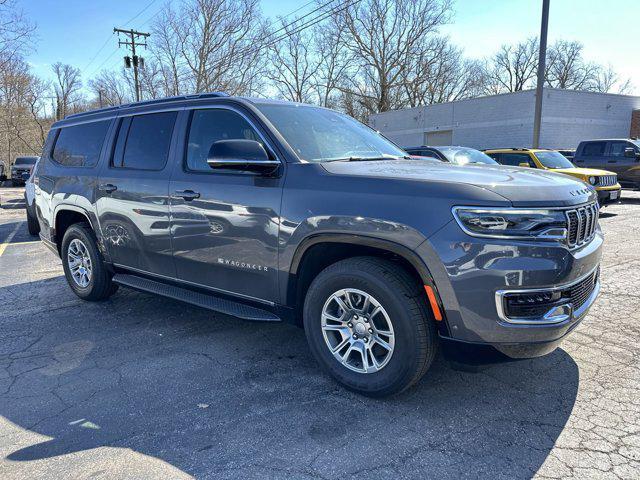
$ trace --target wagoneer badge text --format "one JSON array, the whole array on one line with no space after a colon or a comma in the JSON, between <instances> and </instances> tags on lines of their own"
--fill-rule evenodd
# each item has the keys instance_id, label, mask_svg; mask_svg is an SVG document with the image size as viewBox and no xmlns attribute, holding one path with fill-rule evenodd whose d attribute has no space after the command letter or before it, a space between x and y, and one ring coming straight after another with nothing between
<instances>
[{"instance_id":1,"label":"wagoneer badge text","mask_svg":"<svg viewBox=\"0 0 640 480\"><path fill-rule=\"evenodd\" d=\"M219 264L227 265L238 268L254 270L262 271L266 272L268 271L268 267L248 262L244 262L222 258L218 258L217 260Z\"/></svg>"}]
</instances>

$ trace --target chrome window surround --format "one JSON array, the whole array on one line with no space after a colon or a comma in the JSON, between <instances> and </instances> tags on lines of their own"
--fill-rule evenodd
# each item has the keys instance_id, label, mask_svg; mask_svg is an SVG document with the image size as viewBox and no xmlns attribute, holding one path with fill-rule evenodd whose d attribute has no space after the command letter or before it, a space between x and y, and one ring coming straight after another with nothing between
<instances>
[{"instance_id":1,"label":"chrome window surround","mask_svg":"<svg viewBox=\"0 0 640 480\"><path fill-rule=\"evenodd\" d=\"M568 283L556 286L544 288L520 289L508 289L496 291L495 298L497 314L499 319L506 323L518 325L553 325L565 322L570 319L578 319L582 317L594 302L600 291L600 274L591 293L585 302L576 310L574 310L570 300L563 304L554 306L544 315L536 319L528 318L509 318L504 310L504 297L509 294L532 294L538 292L549 292L568 289L595 274L600 265L598 265L588 273L573 281Z\"/></svg>"}]
</instances>

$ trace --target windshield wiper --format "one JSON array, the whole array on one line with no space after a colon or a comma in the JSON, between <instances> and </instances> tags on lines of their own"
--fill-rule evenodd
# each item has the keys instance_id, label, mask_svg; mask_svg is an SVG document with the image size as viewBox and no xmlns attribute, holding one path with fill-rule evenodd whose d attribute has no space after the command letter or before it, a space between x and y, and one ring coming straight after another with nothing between
<instances>
[{"instance_id":1,"label":"windshield wiper","mask_svg":"<svg viewBox=\"0 0 640 480\"><path fill-rule=\"evenodd\" d=\"M399 158L405 159L409 159L409 156L404 156L400 157L396 156L385 156L365 157L361 157L352 156L348 157L329 159L324 162L332 162L336 161L349 162L371 161L394 160L401 159Z\"/></svg>"}]
</instances>

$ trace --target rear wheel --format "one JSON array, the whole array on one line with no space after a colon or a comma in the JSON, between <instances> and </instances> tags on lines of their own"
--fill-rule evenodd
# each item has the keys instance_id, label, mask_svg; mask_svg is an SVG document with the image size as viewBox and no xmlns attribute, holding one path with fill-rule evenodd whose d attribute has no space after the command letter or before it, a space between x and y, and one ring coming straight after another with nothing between
<instances>
[{"instance_id":1,"label":"rear wheel","mask_svg":"<svg viewBox=\"0 0 640 480\"><path fill-rule=\"evenodd\" d=\"M33 206L31 209L27 204L26 210L27 220L27 225L29 234L33 236L37 236L40 232L40 228L39 223L33 210Z\"/></svg>"},{"instance_id":2,"label":"rear wheel","mask_svg":"<svg viewBox=\"0 0 640 480\"><path fill-rule=\"evenodd\" d=\"M93 232L86 224L80 223L69 227L65 233L62 244L61 251L62 262L66 278L70 286L76 295L85 300L92 301L104 300L112 295L117 289L117 285L113 284L110 273L107 269L98 248L97 243Z\"/></svg>"},{"instance_id":3,"label":"rear wheel","mask_svg":"<svg viewBox=\"0 0 640 480\"><path fill-rule=\"evenodd\" d=\"M393 394L408 388L420 379L432 363L437 347L436 331L419 284L401 267L390 261L372 257L357 257L338 262L328 267L319 274L309 287L304 306L304 322L306 335L315 358L333 377L348 388L366 395L379 397Z\"/></svg>"}]
</instances>

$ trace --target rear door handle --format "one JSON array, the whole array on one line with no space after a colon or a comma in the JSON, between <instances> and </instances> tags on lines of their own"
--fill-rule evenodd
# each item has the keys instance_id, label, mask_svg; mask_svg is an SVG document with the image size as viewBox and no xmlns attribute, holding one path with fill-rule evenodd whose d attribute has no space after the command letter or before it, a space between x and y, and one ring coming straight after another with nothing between
<instances>
[{"instance_id":1,"label":"rear door handle","mask_svg":"<svg viewBox=\"0 0 640 480\"><path fill-rule=\"evenodd\" d=\"M186 201L191 201L200 197L200 193L192 191L193 190L184 190L182 191L177 191L175 192L175 196L183 199Z\"/></svg>"},{"instance_id":2,"label":"rear door handle","mask_svg":"<svg viewBox=\"0 0 640 480\"><path fill-rule=\"evenodd\" d=\"M109 193L113 193L112 192L117 190L117 186L109 183L105 183L107 184L100 184L98 187L99 190L102 191Z\"/></svg>"}]
</instances>

